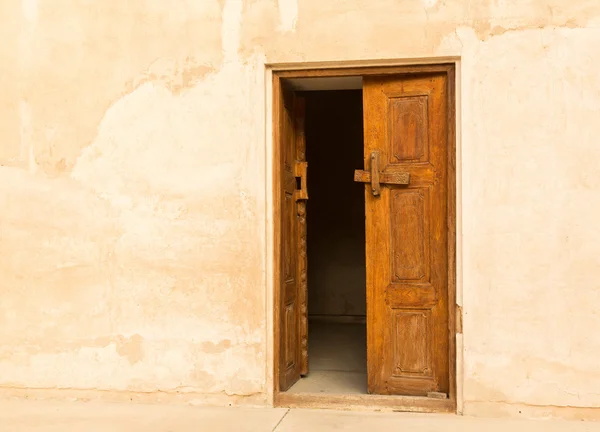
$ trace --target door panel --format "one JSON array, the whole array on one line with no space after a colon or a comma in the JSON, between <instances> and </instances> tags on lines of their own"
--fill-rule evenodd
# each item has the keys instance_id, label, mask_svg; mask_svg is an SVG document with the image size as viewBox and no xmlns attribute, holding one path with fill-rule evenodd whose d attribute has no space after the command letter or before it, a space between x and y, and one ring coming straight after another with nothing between
<instances>
[{"instance_id":1,"label":"door panel","mask_svg":"<svg viewBox=\"0 0 600 432\"><path fill-rule=\"evenodd\" d=\"M368 393L424 396L431 392L449 393L448 271L447 216L447 114L448 106L445 74L424 76L364 77L363 86L365 145L365 168L369 170L373 152L378 152L376 173L362 174L363 179L376 179L381 183L379 195L374 194L370 185L366 187L367 330L368 350ZM408 174L408 185L393 179L406 179Z\"/></svg>"},{"instance_id":2,"label":"door panel","mask_svg":"<svg viewBox=\"0 0 600 432\"><path fill-rule=\"evenodd\" d=\"M282 89L280 103L282 107L279 120L279 134L281 153L281 237L280 262L281 288L279 311L279 391L285 391L290 387L304 374L308 373L307 344L307 299L306 291L307 287L306 238L306 173L304 127L304 99L296 96L293 92Z\"/></svg>"},{"instance_id":3,"label":"door panel","mask_svg":"<svg viewBox=\"0 0 600 432\"><path fill-rule=\"evenodd\" d=\"M395 189L391 191L390 221L391 233L391 249L394 253L392 257L392 282L398 282L411 280L429 282L430 269L429 232L429 221L427 217L429 205L429 188L412 188L410 189Z\"/></svg>"}]
</instances>

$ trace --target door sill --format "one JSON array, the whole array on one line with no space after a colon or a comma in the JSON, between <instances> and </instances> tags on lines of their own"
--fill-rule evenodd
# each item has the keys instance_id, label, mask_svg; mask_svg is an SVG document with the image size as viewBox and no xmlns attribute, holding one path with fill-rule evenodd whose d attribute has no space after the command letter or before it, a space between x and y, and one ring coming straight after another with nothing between
<instances>
[{"instance_id":1,"label":"door sill","mask_svg":"<svg viewBox=\"0 0 600 432\"><path fill-rule=\"evenodd\" d=\"M282 392L275 395L274 402L275 407L300 408L329 409L358 410L414 412L427 413L456 413L456 402L452 399L441 399L422 397L378 395L362 394L338 394L316 393L294 393Z\"/></svg>"}]
</instances>

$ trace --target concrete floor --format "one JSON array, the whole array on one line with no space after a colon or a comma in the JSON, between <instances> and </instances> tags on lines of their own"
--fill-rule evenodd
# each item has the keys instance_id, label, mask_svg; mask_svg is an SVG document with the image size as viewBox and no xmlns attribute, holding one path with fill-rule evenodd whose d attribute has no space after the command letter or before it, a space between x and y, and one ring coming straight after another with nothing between
<instances>
[{"instance_id":1,"label":"concrete floor","mask_svg":"<svg viewBox=\"0 0 600 432\"><path fill-rule=\"evenodd\" d=\"M348 432L402 431L407 432L558 432L600 432L600 423L539 420L535 421L503 419L480 419L449 415L305 410L275 408L211 408L205 407L77 402L0 401L0 432L63 432L67 431L104 432L196 432L206 431L215 432L223 431L242 432L293 432L342 430Z\"/></svg>"},{"instance_id":2,"label":"concrete floor","mask_svg":"<svg viewBox=\"0 0 600 432\"><path fill-rule=\"evenodd\" d=\"M304 393L367 394L366 353L366 324L341 324L309 322L308 352L309 356L309 373L306 377L302 378L287 391L293 393Z\"/></svg>"}]
</instances>

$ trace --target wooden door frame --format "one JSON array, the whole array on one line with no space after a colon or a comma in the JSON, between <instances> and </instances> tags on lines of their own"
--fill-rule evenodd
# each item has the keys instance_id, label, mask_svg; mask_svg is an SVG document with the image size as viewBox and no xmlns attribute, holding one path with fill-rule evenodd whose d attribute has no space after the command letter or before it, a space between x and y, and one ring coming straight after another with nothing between
<instances>
[{"instance_id":1,"label":"wooden door frame","mask_svg":"<svg viewBox=\"0 0 600 432\"><path fill-rule=\"evenodd\" d=\"M370 407L406 411L429 412L456 412L457 402L456 334L462 333L460 316L457 317L456 292L457 271L456 266L456 137L456 64L452 62L436 64L391 66L340 67L325 68L272 70L272 174L273 268L273 345L272 349L273 363L273 402L274 406L326 408L361 408ZM419 75L428 73L445 73L447 77L448 105L448 163L448 204L447 208L448 230L448 264L449 362L450 393L448 399L437 399L421 397L372 395L340 395L316 393L293 394L279 391L279 377L280 296L281 292L280 271L281 256L280 252L281 238L280 230L281 222L281 161L280 130L278 119L283 108L280 104L283 80L298 78L314 78L380 75Z\"/></svg>"}]
</instances>

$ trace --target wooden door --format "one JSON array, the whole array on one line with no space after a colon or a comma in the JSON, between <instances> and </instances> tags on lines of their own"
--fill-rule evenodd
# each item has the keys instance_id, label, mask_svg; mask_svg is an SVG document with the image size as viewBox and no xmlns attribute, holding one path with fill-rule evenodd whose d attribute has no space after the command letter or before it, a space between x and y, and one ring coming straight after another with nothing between
<instances>
[{"instance_id":1,"label":"wooden door","mask_svg":"<svg viewBox=\"0 0 600 432\"><path fill-rule=\"evenodd\" d=\"M447 206L448 202L448 117L447 78L445 74L387 77L365 77L363 83L365 157L365 171L356 173L355 180L369 182L366 189L367 336L368 354L368 392L378 394L429 396L449 393L449 347Z\"/></svg>"},{"instance_id":2,"label":"wooden door","mask_svg":"<svg viewBox=\"0 0 600 432\"><path fill-rule=\"evenodd\" d=\"M281 189L280 202L281 207L280 232L280 267L279 272L281 289L279 307L279 391L285 391L290 387L303 375L308 373L307 337L307 267L306 244L306 202L308 198L306 186L306 176L307 168L305 152L304 118L305 110L305 100L293 93L282 89L279 102L281 105L279 123Z\"/></svg>"}]
</instances>

